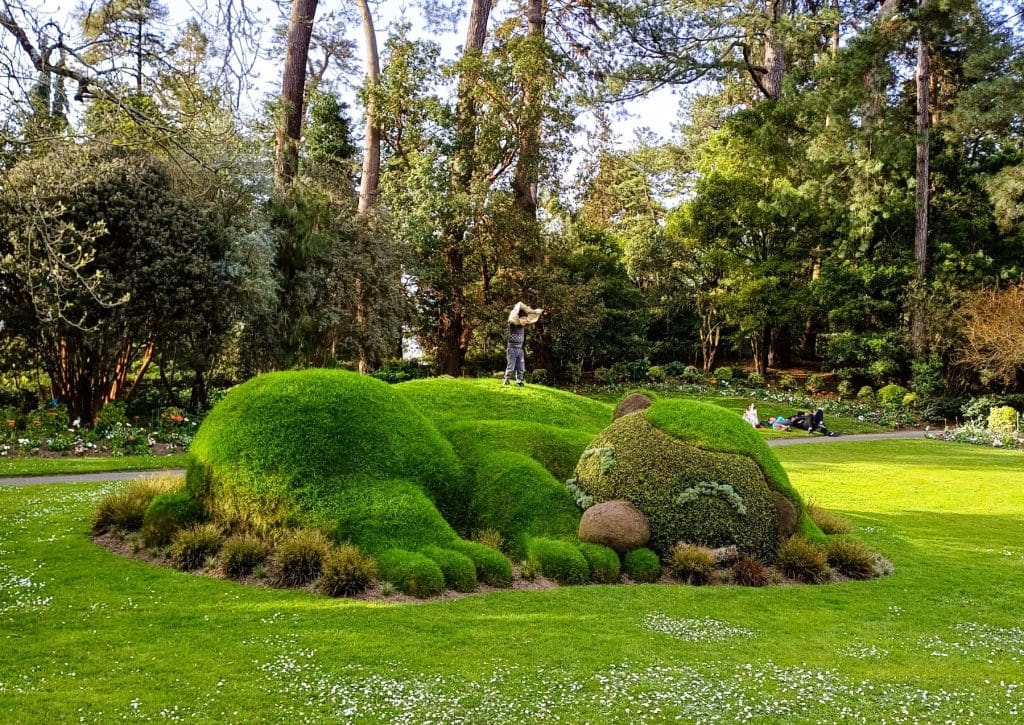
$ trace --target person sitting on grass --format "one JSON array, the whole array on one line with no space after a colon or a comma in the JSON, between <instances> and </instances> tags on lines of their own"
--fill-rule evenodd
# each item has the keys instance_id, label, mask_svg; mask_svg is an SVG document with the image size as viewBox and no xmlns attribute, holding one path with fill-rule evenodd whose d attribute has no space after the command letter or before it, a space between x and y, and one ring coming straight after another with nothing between
<instances>
[{"instance_id":1,"label":"person sitting on grass","mask_svg":"<svg viewBox=\"0 0 1024 725\"><path fill-rule=\"evenodd\" d=\"M533 309L521 302L517 302L510 312L508 319L508 334L507 365L502 386L507 386L514 372L517 386L523 387L525 370L525 355L523 347L525 339L525 325L535 324L543 312L541 308Z\"/></svg>"},{"instance_id":2,"label":"person sitting on grass","mask_svg":"<svg viewBox=\"0 0 1024 725\"><path fill-rule=\"evenodd\" d=\"M757 410L754 402L751 402L743 414L743 419L755 428L755 429L761 427L761 423L759 419Z\"/></svg>"}]
</instances>

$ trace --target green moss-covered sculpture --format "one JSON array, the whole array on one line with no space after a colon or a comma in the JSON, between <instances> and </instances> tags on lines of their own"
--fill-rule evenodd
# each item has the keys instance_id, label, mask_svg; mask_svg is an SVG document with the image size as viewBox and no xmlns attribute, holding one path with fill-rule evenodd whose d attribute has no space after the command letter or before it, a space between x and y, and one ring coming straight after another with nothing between
<instances>
[{"instance_id":1,"label":"green moss-covered sculpture","mask_svg":"<svg viewBox=\"0 0 1024 725\"><path fill-rule=\"evenodd\" d=\"M651 547L663 555L679 540L713 546L737 545L741 552L769 559L773 557L780 539L778 514L772 491L785 496L799 513L801 532L814 539L822 536L803 510L802 500L790 484L780 464L756 432L734 414L716 406L689 401L658 401L646 409L617 419L596 437L581 457L576 469L577 486L596 500L627 499L648 517L651 528Z\"/></svg>"}]
</instances>

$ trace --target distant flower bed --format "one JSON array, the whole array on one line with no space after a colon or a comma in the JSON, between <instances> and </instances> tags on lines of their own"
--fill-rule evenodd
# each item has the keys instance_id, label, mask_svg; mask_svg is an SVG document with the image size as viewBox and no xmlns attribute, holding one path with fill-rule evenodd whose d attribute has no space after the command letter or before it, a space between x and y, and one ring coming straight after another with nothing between
<instances>
[{"instance_id":1,"label":"distant flower bed","mask_svg":"<svg viewBox=\"0 0 1024 725\"><path fill-rule=\"evenodd\" d=\"M982 424L966 423L958 427L945 429L941 431L929 431L925 433L926 437L937 440L1000 448L1024 450L1024 432L995 432L988 429Z\"/></svg>"}]
</instances>

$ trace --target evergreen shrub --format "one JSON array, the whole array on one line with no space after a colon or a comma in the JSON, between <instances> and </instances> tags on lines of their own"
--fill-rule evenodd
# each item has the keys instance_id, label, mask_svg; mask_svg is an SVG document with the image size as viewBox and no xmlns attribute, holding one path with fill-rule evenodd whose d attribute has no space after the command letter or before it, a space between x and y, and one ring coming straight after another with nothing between
<instances>
[{"instance_id":1,"label":"evergreen shrub","mask_svg":"<svg viewBox=\"0 0 1024 725\"><path fill-rule=\"evenodd\" d=\"M856 396L858 400L865 402L869 402L873 400L875 396L874 389L870 386L866 385L859 389Z\"/></svg>"},{"instance_id":2,"label":"evergreen shrub","mask_svg":"<svg viewBox=\"0 0 1024 725\"><path fill-rule=\"evenodd\" d=\"M652 382L659 383L665 382L668 376L664 368L660 366L651 366L647 372L647 376Z\"/></svg>"},{"instance_id":3,"label":"evergreen shrub","mask_svg":"<svg viewBox=\"0 0 1024 725\"><path fill-rule=\"evenodd\" d=\"M447 548L457 551L467 556L475 565L478 581L491 586L501 588L511 587L513 576L511 562L499 551L481 543L459 540L446 545Z\"/></svg>"},{"instance_id":4,"label":"evergreen shrub","mask_svg":"<svg viewBox=\"0 0 1024 725\"><path fill-rule=\"evenodd\" d=\"M617 582L620 577L620 562L618 554L609 547L591 543L581 543L578 547L581 553L587 562L590 574L590 580L595 583L603 584Z\"/></svg>"},{"instance_id":5,"label":"evergreen shrub","mask_svg":"<svg viewBox=\"0 0 1024 725\"><path fill-rule=\"evenodd\" d=\"M722 382L726 383L730 382L734 379L735 375L734 369L729 366L722 366L715 369L713 374L714 379L718 382Z\"/></svg>"},{"instance_id":6,"label":"evergreen shrub","mask_svg":"<svg viewBox=\"0 0 1024 725\"><path fill-rule=\"evenodd\" d=\"M477 588L477 576L474 562L466 555L450 549L444 549L434 546L424 547L421 552L436 563L443 573L446 587L459 592L471 592Z\"/></svg>"},{"instance_id":7,"label":"evergreen shrub","mask_svg":"<svg viewBox=\"0 0 1024 725\"><path fill-rule=\"evenodd\" d=\"M894 407L900 405L909 391L902 386L895 384L889 384L879 389L877 393L877 399L880 405L887 407Z\"/></svg>"},{"instance_id":8,"label":"evergreen shrub","mask_svg":"<svg viewBox=\"0 0 1024 725\"><path fill-rule=\"evenodd\" d=\"M1018 418L1018 413L1013 407L1007 406L997 406L990 409L988 417L987 429L994 434L1007 434L1015 432L1017 428Z\"/></svg>"},{"instance_id":9,"label":"evergreen shrub","mask_svg":"<svg viewBox=\"0 0 1024 725\"><path fill-rule=\"evenodd\" d=\"M425 598L438 595L444 590L445 581L443 572L435 562L423 554L399 549L393 549L380 554L377 558L379 574L382 580L393 583L400 591L418 598Z\"/></svg>"},{"instance_id":10,"label":"evergreen shrub","mask_svg":"<svg viewBox=\"0 0 1024 725\"><path fill-rule=\"evenodd\" d=\"M648 583L655 582L661 577L661 563L656 553L648 548L639 548L626 553L624 560L624 568L627 575L633 580L639 583Z\"/></svg>"},{"instance_id":11,"label":"evergreen shrub","mask_svg":"<svg viewBox=\"0 0 1024 725\"><path fill-rule=\"evenodd\" d=\"M527 560L538 565L543 575L562 584L580 584L586 582L589 577L589 565L581 552L571 543L563 541L538 537L529 539L526 546Z\"/></svg>"},{"instance_id":12,"label":"evergreen shrub","mask_svg":"<svg viewBox=\"0 0 1024 725\"><path fill-rule=\"evenodd\" d=\"M761 374L756 372L751 372L747 378L747 383L749 387L756 389L760 389L765 387L766 383L765 377Z\"/></svg>"},{"instance_id":13,"label":"evergreen shrub","mask_svg":"<svg viewBox=\"0 0 1024 725\"><path fill-rule=\"evenodd\" d=\"M188 492L183 490L164 493L155 496L146 509L141 532L144 543L150 547L169 544L177 531L200 521L203 517L203 510L200 504L191 497Z\"/></svg>"},{"instance_id":14,"label":"evergreen shrub","mask_svg":"<svg viewBox=\"0 0 1024 725\"><path fill-rule=\"evenodd\" d=\"M807 390L813 393L817 393L823 391L825 388L825 376L819 373L813 373L807 377L805 384Z\"/></svg>"},{"instance_id":15,"label":"evergreen shrub","mask_svg":"<svg viewBox=\"0 0 1024 725\"><path fill-rule=\"evenodd\" d=\"M702 382L705 377L703 371L692 365L687 365L680 376L684 382L693 384Z\"/></svg>"}]
</instances>

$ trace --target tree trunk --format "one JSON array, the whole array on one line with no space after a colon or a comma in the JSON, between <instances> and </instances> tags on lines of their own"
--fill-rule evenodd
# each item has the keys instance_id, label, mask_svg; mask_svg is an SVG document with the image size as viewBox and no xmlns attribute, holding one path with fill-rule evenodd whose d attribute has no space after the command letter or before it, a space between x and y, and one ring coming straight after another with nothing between
<instances>
[{"instance_id":1,"label":"tree trunk","mask_svg":"<svg viewBox=\"0 0 1024 725\"><path fill-rule=\"evenodd\" d=\"M535 219L537 212L537 199L540 164L540 146L541 128L543 121L543 77L523 78L524 89L523 102L523 126L519 140L519 152L512 183L515 206L531 218ZM528 41L531 52L542 53L545 29L544 0L527 0L527 13Z\"/></svg>"},{"instance_id":2,"label":"tree trunk","mask_svg":"<svg viewBox=\"0 0 1024 725\"><path fill-rule=\"evenodd\" d=\"M923 302L927 260L929 186L929 156L930 116L929 112L930 58L926 28L923 21L918 30L916 81L917 90L916 147L916 183L914 251L915 264L914 285L911 302L911 346L915 359L925 355L927 344L925 337ZM921 7L925 7L929 0L922 0Z\"/></svg>"},{"instance_id":3,"label":"tree trunk","mask_svg":"<svg viewBox=\"0 0 1024 725\"><path fill-rule=\"evenodd\" d=\"M444 255L448 289L438 290L447 301L447 308L439 315L437 362L440 374L460 375L469 341L472 336L472 327L466 323L465 262L464 248L468 220L460 216L451 220L445 232L446 249ZM477 129L477 109L472 93L476 78L464 73L459 78L457 96L455 130L455 146L451 163L451 192L455 198L468 194L476 172L474 153ZM482 52L486 39L492 0L473 0L463 57L467 57Z\"/></svg>"},{"instance_id":4,"label":"tree trunk","mask_svg":"<svg viewBox=\"0 0 1024 725\"><path fill-rule=\"evenodd\" d=\"M195 372L190 393L189 410L193 412L197 412L204 409L208 406L208 390L205 375L205 371L198 368Z\"/></svg>"},{"instance_id":5,"label":"tree trunk","mask_svg":"<svg viewBox=\"0 0 1024 725\"><path fill-rule=\"evenodd\" d=\"M363 28L366 57L366 78L367 90L366 121L364 145L364 155L361 174L358 207L358 214L363 215L367 214L375 204L378 191L381 156L381 139L375 97L375 92L380 82L380 63L375 30L371 11L368 0L357 0ZM357 324L361 329L367 323L368 307L362 279L356 279L356 316ZM365 375L374 368L374 363L364 343L365 335L360 334L358 370Z\"/></svg>"},{"instance_id":6,"label":"tree trunk","mask_svg":"<svg viewBox=\"0 0 1024 725\"><path fill-rule=\"evenodd\" d=\"M868 95L867 107L864 114L865 118L865 125L870 127L880 115L885 93L881 86L880 73L873 67L867 74L864 80ZM876 24L881 25L885 23L895 14L899 7L900 0L884 0L879 10Z\"/></svg>"},{"instance_id":7,"label":"tree trunk","mask_svg":"<svg viewBox=\"0 0 1024 725\"><path fill-rule=\"evenodd\" d=\"M361 17L365 43L367 92L366 122L363 163L361 177L358 210L361 215L373 207L378 189L381 152L381 135L378 122L378 116L373 92L380 84L380 67L375 30L368 0L357 0Z\"/></svg>"},{"instance_id":8,"label":"tree trunk","mask_svg":"<svg viewBox=\"0 0 1024 725\"><path fill-rule=\"evenodd\" d=\"M763 64L766 70L762 78L763 91L768 99L777 99L781 95L782 83L786 63L784 46L778 36L776 27L783 4L780 0L774 0L771 4L772 19L766 31Z\"/></svg>"},{"instance_id":9,"label":"tree trunk","mask_svg":"<svg viewBox=\"0 0 1024 725\"><path fill-rule=\"evenodd\" d=\"M298 172L298 151L301 138L306 69L313 23L318 0L292 0L287 35L279 113L280 117L277 123L275 158L275 188L279 195L285 194L292 184Z\"/></svg>"}]
</instances>

